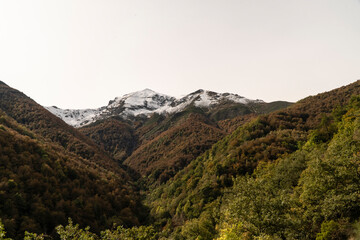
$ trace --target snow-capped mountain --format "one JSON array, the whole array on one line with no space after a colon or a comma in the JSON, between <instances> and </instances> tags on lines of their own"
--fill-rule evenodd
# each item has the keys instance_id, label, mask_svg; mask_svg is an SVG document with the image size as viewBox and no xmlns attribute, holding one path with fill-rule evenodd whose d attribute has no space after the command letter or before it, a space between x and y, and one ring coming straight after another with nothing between
<instances>
[{"instance_id":1,"label":"snow-capped mountain","mask_svg":"<svg viewBox=\"0 0 360 240\"><path fill-rule=\"evenodd\" d=\"M109 104L106 108L110 111L116 109L121 109L121 115L128 115L136 116L142 114L148 115L153 113L162 108L166 108L170 107L173 102L177 99L163 94L157 93L149 89L144 89L144 90L124 95L123 97L118 97L113 100Z\"/></svg>"},{"instance_id":2,"label":"snow-capped mountain","mask_svg":"<svg viewBox=\"0 0 360 240\"><path fill-rule=\"evenodd\" d=\"M154 113L163 114L169 114L181 111L190 105L206 108L211 108L223 102L230 102L242 104L257 103L262 103L262 100L251 100L235 94L227 93L218 93L201 89L197 91L180 98L173 97L163 94L155 92L149 89L144 89L144 90L128 94L121 97L117 97L106 106L96 109L61 109L54 106L50 107L46 107L49 111L63 120L70 125L77 127L84 126L99 120L113 116L119 116L127 119L130 117L142 115L149 116Z\"/></svg>"}]
</instances>

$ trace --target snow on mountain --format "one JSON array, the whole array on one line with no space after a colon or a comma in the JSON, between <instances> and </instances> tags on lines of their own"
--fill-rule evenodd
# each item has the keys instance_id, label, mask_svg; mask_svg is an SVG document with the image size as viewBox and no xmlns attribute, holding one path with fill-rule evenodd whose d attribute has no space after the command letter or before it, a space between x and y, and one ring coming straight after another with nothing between
<instances>
[{"instance_id":1,"label":"snow on mountain","mask_svg":"<svg viewBox=\"0 0 360 240\"><path fill-rule=\"evenodd\" d=\"M145 89L145 90L127 94L122 97L118 97L111 101L107 107L108 109L121 108L125 108L123 113L127 115L132 115L137 116L135 115L146 114L144 115L150 114L162 107L167 107L171 105L176 99L172 97L162 94L157 93L149 89Z\"/></svg>"},{"instance_id":2,"label":"snow on mountain","mask_svg":"<svg viewBox=\"0 0 360 240\"><path fill-rule=\"evenodd\" d=\"M96 121L96 117L101 113L101 109L62 109L55 107L57 106L52 106L50 107L46 107L46 109L55 115L63 120L68 124L73 126L78 127L89 124L95 121Z\"/></svg>"},{"instance_id":3,"label":"snow on mountain","mask_svg":"<svg viewBox=\"0 0 360 240\"><path fill-rule=\"evenodd\" d=\"M46 107L49 111L63 120L68 124L77 127L85 126L98 120L114 116L119 116L125 118L141 115L149 116L154 113L163 114L168 114L181 111L191 104L200 107L210 108L224 101L228 101L236 103L245 104L256 102L264 102L260 100L251 100L235 94L227 93L218 93L201 89L178 99L167 95L158 93L148 89L144 89L144 90L128 94L121 97L117 97L113 100L109 102L107 106L96 109L62 109L55 107Z\"/></svg>"}]
</instances>

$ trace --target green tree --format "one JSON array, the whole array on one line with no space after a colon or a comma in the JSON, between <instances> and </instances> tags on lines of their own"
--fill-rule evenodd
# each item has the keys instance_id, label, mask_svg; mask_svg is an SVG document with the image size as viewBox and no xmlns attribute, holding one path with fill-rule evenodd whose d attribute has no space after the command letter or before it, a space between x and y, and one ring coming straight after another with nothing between
<instances>
[{"instance_id":1,"label":"green tree","mask_svg":"<svg viewBox=\"0 0 360 240\"><path fill-rule=\"evenodd\" d=\"M12 240L9 238L5 238L6 232L3 224L0 218L0 240Z\"/></svg>"},{"instance_id":2,"label":"green tree","mask_svg":"<svg viewBox=\"0 0 360 240\"><path fill-rule=\"evenodd\" d=\"M101 232L101 239L106 240L116 240L120 239L129 240L154 240L158 239L158 235L152 226L144 226L129 228L125 228L121 226L119 226L114 230L108 230Z\"/></svg>"},{"instance_id":3,"label":"green tree","mask_svg":"<svg viewBox=\"0 0 360 240\"><path fill-rule=\"evenodd\" d=\"M25 232L24 240L43 240L44 238L44 234L41 234L39 235L35 233L30 233L26 231Z\"/></svg>"},{"instance_id":4,"label":"green tree","mask_svg":"<svg viewBox=\"0 0 360 240\"><path fill-rule=\"evenodd\" d=\"M75 226L70 218L68 220L68 225L64 226L60 225L57 227L56 226L56 230L59 235L61 240L68 240L72 239L81 240L94 240L99 238L94 234L89 231L89 227L87 227L84 229L79 228L79 226L77 223Z\"/></svg>"}]
</instances>

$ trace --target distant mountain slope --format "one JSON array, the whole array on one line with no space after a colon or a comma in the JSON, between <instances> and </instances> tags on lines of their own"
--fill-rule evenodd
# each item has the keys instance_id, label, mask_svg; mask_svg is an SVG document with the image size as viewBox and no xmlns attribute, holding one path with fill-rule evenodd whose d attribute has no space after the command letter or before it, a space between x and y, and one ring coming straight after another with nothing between
<instances>
[{"instance_id":1,"label":"distant mountain slope","mask_svg":"<svg viewBox=\"0 0 360 240\"><path fill-rule=\"evenodd\" d=\"M138 137L135 131L136 131L131 125L118 119L118 118L113 117L102 120L100 120L95 123L86 126L78 129L79 131L90 137L95 142L114 157L114 158L120 162L122 162L135 150L138 145Z\"/></svg>"},{"instance_id":2,"label":"distant mountain slope","mask_svg":"<svg viewBox=\"0 0 360 240\"><path fill-rule=\"evenodd\" d=\"M114 116L122 117L124 120L133 118L140 115L149 116L155 113L160 114L170 114L183 111L186 108L191 105L204 108L213 108L226 102L238 106L238 109L233 110L240 110L240 114L254 111L247 107L247 105L251 104L255 105L265 103L260 100L251 100L240 96L236 94L224 93L216 93L211 91L199 90L189 94L179 99L155 92L149 89L145 89L145 90L132 93L114 99L106 106L96 109L73 110L69 109L60 109L56 107L47 107L48 110L69 124L75 127L79 127L84 126L99 120Z\"/></svg>"},{"instance_id":3,"label":"distant mountain slope","mask_svg":"<svg viewBox=\"0 0 360 240\"><path fill-rule=\"evenodd\" d=\"M208 231L203 228L215 229L216 220L219 216L217 211L220 207L221 198L226 188L232 186L234 177L252 173L260 162L272 162L297 150L308 138L312 130L318 127L321 121L328 121L326 116L334 111L334 114L341 113L341 107L348 103L351 96L360 94L360 80L350 85L311 97L306 98L288 108L264 115L240 127L228 136L215 144L210 149L189 164L186 168L175 175L173 179L163 185L151 190L148 199L153 214L163 228L173 233L172 238L178 238L185 237L188 232L201 230ZM320 129L318 139L327 139L332 134ZM330 123L324 122L325 126ZM210 219L209 221L203 219Z\"/></svg>"},{"instance_id":4,"label":"distant mountain slope","mask_svg":"<svg viewBox=\"0 0 360 240\"><path fill-rule=\"evenodd\" d=\"M164 95L160 95L150 90L145 90L140 92L129 94L110 103L120 114L113 117L100 119L79 129L83 133L92 138L98 145L102 146L115 158L122 161L146 178L149 183L166 181L187 165L194 159L212 146L216 142L225 136L239 121L230 121L225 124L220 123L225 119L232 119L238 116L254 116L275 109L287 107L292 103L283 102L267 103L258 100L252 101L233 94L218 94L214 92L199 90L178 100ZM137 105L136 111L148 111L149 115L142 114L125 118L122 114L130 109L134 109ZM168 108L166 115L157 110ZM149 111L151 105L154 111Z\"/></svg>"},{"instance_id":5,"label":"distant mountain slope","mask_svg":"<svg viewBox=\"0 0 360 240\"><path fill-rule=\"evenodd\" d=\"M136 170L144 176L149 177L150 182L159 180L159 182L165 182L188 164L199 155L211 147L216 142L220 139L225 136L224 132L220 129L208 123L206 118L202 115L197 113L190 113L184 117L176 124L153 139L143 144L132 153L123 163Z\"/></svg>"}]
</instances>

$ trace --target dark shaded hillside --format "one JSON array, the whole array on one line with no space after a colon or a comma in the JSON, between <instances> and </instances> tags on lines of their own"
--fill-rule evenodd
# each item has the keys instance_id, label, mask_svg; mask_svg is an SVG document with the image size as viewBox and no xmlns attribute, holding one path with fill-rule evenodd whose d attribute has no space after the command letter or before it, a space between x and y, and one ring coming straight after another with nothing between
<instances>
[{"instance_id":1,"label":"dark shaded hillside","mask_svg":"<svg viewBox=\"0 0 360 240\"><path fill-rule=\"evenodd\" d=\"M109 118L79 129L83 133L90 137L97 143L119 160L125 160L125 164L147 178L150 184L157 181L164 182L174 175L191 161L208 149L216 142L224 136L224 132L218 128L216 124L208 118L202 109L193 107L189 107L185 111L171 115L167 117L155 114L149 118L138 118L126 123L122 120L117 118Z\"/></svg>"},{"instance_id":2,"label":"dark shaded hillside","mask_svg":"<svg viewBox=\"0 0 360 240\"><path fill-rule=\"evenodd\" d=\"M25 230L40 233L52 234L55 226L66 223L69 216L82 226L90 226L93 231L97 232L103 229L111 227L115 223L126 226L137 225L146 217L146 210L141 206L138 194L133 191L131 185L124 185L124 179L107 170L88 159L82 158L75 154L66 151L56 143L51 143L12 119L0 110L0 217L6 228L9 236L18 239L22 238Z\"/></svg>"},{"instance_id":3,"label":"dark shaded hillside","mask_svg":"<svg viewBox=\"0 0 360 240\"><path fill-rule=\"evenodd\" d=\"M236 130L239 127L249 122L254 119L259 115L255 114L247 114L249 115L234 117L236 118L222 120L218 122L217 123L220 129L221 129L229 134Z\"/></svg>"},{"instance_id":4,"label":"dark shaded hillside","mask_svg":"<svg viewBox=\"0 0 360 240\"><path fill-rule=\"evenodd\" d=\"M47 139L60 144L67 150L79 155L84 158L89 159L100 164L105 167L117 172L123 174L123 178L127 178L127 174L119 168L117 164L91 140L72 127L71 127L45 109L41 106L25 95L17 90L13 89L2 82L0 82L0 109L19 123L24 125L31 130Z\"/></svg>"},{"instance_id":5,"label":"dark shaded hillside","mask_svg":"<svg viewBox=\"0 0 360 240\"><path fill-rule=\"evenodd\" d=\"M142 125L140 125L135 129L140 139L141 143L145 143L153 139L158 136L164 132L180 125L183 123L188 121L189 116L196 116L193 120L201 121L207 125L217 127L215 122L209 118L207 111L208 109L201 108L190 105L182 111L172 114L168 115L164 115L154 114L150 118L145 120Z\"/></svg>"},{"instance_id":6,"label":"dark shaded hillside","mask_svg":"<svg viewBox=\"0 0 360 240\"><path fill-rule=\"evenodd\" d=\"M289 102L283 101L275 101L273 102L265 103L261 103L254 105L255 104L250 104L251 107L256 113L261 114L265 114L269 113L282 109L286 108L294 104Z\"/></svg>"},{"instance_id":7,"label":"dark shaded hillside","mask_svg":"<svg viewBox=\"0 0 360 240\"><path fill-rule=\"evenodd\" d=\"M230 132L234 125L238 126L246 122L257 114L253 112L264 112L289 106L291 103L285 102L263 103L249 105L227 102L224 102L212 108L202 108L190 106L183 111L166 117L155 115L151 118L142 126L136 130L140 140L143 141L135 151L123 162L133 168L145 176L150 176L150 183L157 179L161 182L165 182L176 174L180 170L187 166L190 162L210 148L215 143L225 136L226 132ZM233 121L225 119L239 119Z\"/></svg>"},{"instance_id":8,"label":"dark shaded hillside","mask_svg":"<svg viewBox=\"0 0 360 240\"><path fill-rule=\"evenodd\" d=\"M132 153L130 157L126 159L124 163L136 170L144 176L150 177L150 182L156 181L165 182L170 178L175 175L178 171L186 166L199 155L211 147L216 142L224 136L224 132L217 128L206 123L207 119L203 116L198 114L192 113L183 118L175 125L152 140L142 145Z\"/></svg>"},{"instance_id":9,"label":"dark shaded hillside","mask_svg":"<svg viewBox=\"0 0 360 240\"><path fill-rule=\"evenodd\" d=\"M228 133L230 133L237 129L240 126L250 121L255 118L259 115L274 112L278 110L284 109L292 105L293 105L293 103L282 101L274 101L276 102L264 103L250 104L250 108L252 109L252 113L233 117L234 118L229 118L218 121L217 123L221 129L225 130Z\"/></svg>"},{"instance_id":10,"label":"dark shaded hillside","mask_svg":"<svg viewBox=\"0 0 360 240\"><path fill-rule=\"evenodd\" d=\"M226 189L233 184L233 177L251 174L260 162L272 162L297 150L307 141L312 130L318 128L317 141L323 141L332 136L332 129L325 126L330 126L332 119L327 117L333 112L334 117L343 114L342 106L346 105L349 101L351 96L360 94L360 80L350 85L328 92L304 99L290 107L276 112L261 116L254 120L240 127L231 134L212 146L212 148L192 162L165 185L152 190L148 200L151 206L153 215L158 219L158 224L173 233L172 237L190 239L184 234L188 231L197 231L193 227L205 228L204 224L212 231L219 216L217 210L220 206L221 197ZM203 218L210 221L202 221Z\"/></svg>"},{"instance_id":11,"label":"dark shaded hillside","mask_svg":"<svg viewBox=\"0 0 360 240\"><path fill-rule=\"evenodd\" d=\"M79 129L79 131L92 139L96 143L109 153L117 160L121 162L127 158L134 150L138 144L138 139L132 126L122 121L115 118L109 118L104 120L96 122L92 124Z\"/></svg>"}]
</instances>

